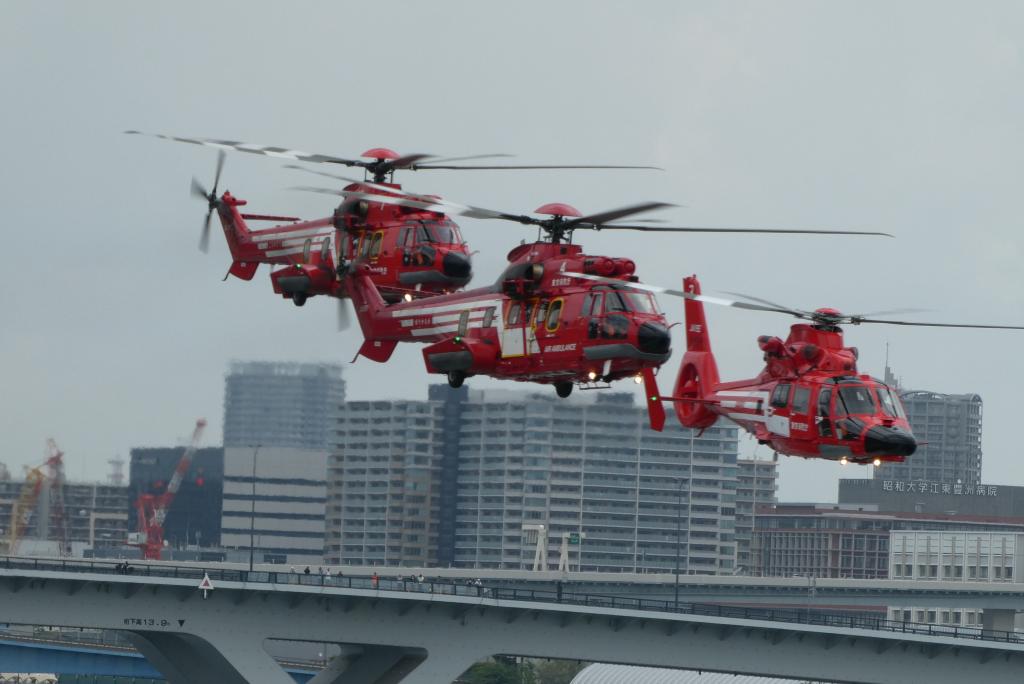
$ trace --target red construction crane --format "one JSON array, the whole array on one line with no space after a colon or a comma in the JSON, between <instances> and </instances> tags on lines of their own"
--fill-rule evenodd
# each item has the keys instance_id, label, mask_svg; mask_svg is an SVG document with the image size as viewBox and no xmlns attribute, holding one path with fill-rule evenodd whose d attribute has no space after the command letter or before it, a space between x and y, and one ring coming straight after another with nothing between
<instances>
[{"instance_id":1,"label":"red construction crane","mask_svg":"<svg viewBox=\"0 0 1024 684\"><path fill-rule=\"evenodd\" d=\"M189 445L185 450L164 492L160 494L141 494L135 502L137 512L138 532L128 534L127 545L138 546L144 559L159 560L163 546L163 525L170 507L189 467L207 421L201 417L197 422Z\"/></svg>"}]
</instances>

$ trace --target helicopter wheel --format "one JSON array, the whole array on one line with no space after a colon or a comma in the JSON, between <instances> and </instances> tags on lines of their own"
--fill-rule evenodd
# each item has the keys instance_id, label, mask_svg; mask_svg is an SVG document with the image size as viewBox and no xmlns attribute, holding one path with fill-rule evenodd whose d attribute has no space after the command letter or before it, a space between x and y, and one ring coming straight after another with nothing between
<instances>
[{"instance_id":1,"label":"helicopter wheel","mask_svg":"<svg viewBox=\"0 0 1024 684\"><path fill-rule=\"evenodd\" d=\"M292 295L292 300L295 305L301 307L306 303L307 297L306 293L297 292Z\"/></svg>"},{"instance_id":2,"label":"helicopter wheel","mask_svg":"<svg viewBox=\"0 0 1024 684\"><path fill-rule=\"evenodd\" d=\"M447 374L448 383L451 388L458 388L462 386L466 378L466 374L462 371L452 371Z\"/></svg>"},{"instance_id":3,"label":"helicopter wheel","mask_svg":"<svg viewBox=\"0 0 1024 684\"><path fill-rule=\"evenodd\" d=\"M566 398L570 396L573 390L574 385L570 382L558 382L554 384L556 393L558 397L562 398Z\"/></svg>"}]
</instances>

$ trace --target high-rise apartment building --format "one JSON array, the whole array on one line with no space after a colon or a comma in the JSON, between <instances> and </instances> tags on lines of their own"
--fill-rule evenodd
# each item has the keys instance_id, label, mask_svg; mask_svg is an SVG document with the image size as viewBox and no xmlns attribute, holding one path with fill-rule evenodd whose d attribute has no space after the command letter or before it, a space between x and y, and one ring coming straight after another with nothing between
<instances>
[{"instance_id":1,"label":"high-rise apartment building","mask_svg":"<svg viewBox=\"0 0 1024 684\"><path fill-rule=\"evenodd\" d=\"M981 482L982 451L981 446L982 420L982 398L975 394L950 395L924 391L901 391L900 395L906 408L909 423L917 439L922 442L915 453L902 463L888 463L874 470L874 478L879 479L907 481L924 481L975 486Z\"/></svg>"},{"instance_id":2,"label":"high-rise apartment building","mask_svg":"<svg viewBox=\"0 0 1024 684\"><path fill-rule=\"evenodd\" d=\"M224 413L224 477L221 546L245 551L254 547L253 560L288 563L319 563L323 557L328 445L337 410L344 400L345 386L339 365L298 363L234 362L226 377Z\"/></svg>"},{"instance_id":3,"label":"high-rise apartment building","mask_svg":"<svg viewBox=\"0 0 1024 684\"><path fill-rule=\"evenodd\" d=\"M123 548L129 531L128 521L131 498L129 487L89 483L65 483L63 491L63 520L57 506L53 505L54 493L49 490L48 482L42 487L29 514L20 514L27 523L13 552L28 555L57 555L64 540L68 542L72 555L80 555L87 550ZM0 547L11 553L9 548L12 514L26 486L25 481L0 480Z\"/></svg>"},{"instance_id":4,"label":"high-rise apartment building","mask_svg":"<svg viewBox=\"0 0 1024 684\"><path fill-rule=\"evenodd\" d=\"M759 460L739 459L738 464L738 479L736 495L736 533L737 555L736 568L738 574L758 575L758 549L754 547L754 530L758 507L769 507L777 503L777 462L773 460Z\"/></svg>"},{"instance_id":5,"label":"high-rise apartment building","mask_svg":"<svg viewBox=\"0 0 1024 684\"><path fill-rule=\"evenodd\" d=\"M224 409L224 447L251 447L258 445L327 451L335 411L345 397L345 386L340 365L315 363L255 362L232 362L226 375Z\"/></svg>"},{"instance_id":6,"label":"high-rise apartment building","mask_svg":"<svg viewBox=\"0 0 1024 684\"><path fill-rule=\"evenodd\" d=\"M737 468L737 431L729 426L711 428L702 434L670 425L662 434L649 430L645 409L634 405L630 395L594 393L591 399L559 400L547 395L506 390L452 390L437 386L425 402L347 402L339 415L337 446L331 456L327 556L329 562L505 568L533 567L538 537L547 540L540 565L558 567L564 536L570 567L598 571L669 570L696 573L733 572L736 554L735 531Z\"/></svg>"}]
</instances>

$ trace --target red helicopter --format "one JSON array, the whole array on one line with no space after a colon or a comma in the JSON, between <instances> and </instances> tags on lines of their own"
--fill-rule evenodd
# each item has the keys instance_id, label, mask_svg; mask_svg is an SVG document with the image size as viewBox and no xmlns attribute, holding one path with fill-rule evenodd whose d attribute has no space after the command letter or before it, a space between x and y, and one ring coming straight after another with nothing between
<instances>
[{"instance_id":1,"label":"red helicopter","mask_svg":"<svg viewBox=\"0 0 1024 684\"><path fill-rule=\"evenodd\" d=\"M750 302L703 296L696 275L684 278L682 291L632 283L625 286L641 293L659 292L684 298L687 349L678 373L673 394L669 397L660 396L652 371L643 374L652 429L662 430L666 418L661 401L672 401L682 426L704 430L723 416L736 423L779 454L880 466L884 462L901 462L914 453L918 444L909 424L897 390L857 370L858 349L845 346L841 324L858 325L864 323L930 327L1024 329L1020 326L912 322L871 318L876 315L903 313L908 311L892 311L852 315L830 308L807 311L782 306L762 299L731 293ZM786 340L764 334L757 339L764 356L765 367L756 378L722 383L711 347L703 303L786 314L808 322L793 324ZM570 276L611 286L617 281L574 272Z\"/></svg>"},{"instance_id":2,"label":"red helicopter","mask_svg":"<svg viewBox=\"0 0 1024 684\"><path fill-rule=\"evenodd\" d=\"M469 249L456 225L443 213L377 202L371 204L355 195L376 192L403 192L392 180L395 170L610 169L652 169L657 167L610 165L508 165L500 166L454 165L449 162L509 155L492 154L443 159L424 154L400 155L387 148L372 148L356 160L235 141L180 137L154 134L157 138L218 148L219 153L212 192L193 177L191 194L209 203L200 241L200 250L208 251L210 219L216 209L233 259L228 274L250 281L261 263L283 266L270 274L274 291L301 307L310 296L323 295L344 298L348 296L342 276L351 260L359 259L386 301L395 302L407 294L414 296L459 290L470 281L472 273ZM218 197L217 191L226 149L306 162L329 163L364 169L365 179L358 180L327 174L323 175L350 183L345 189L354 195L341 203L332 216L303 222L294 217L244 213L238 209L247 203L227 192ZM250 230L245 221L271 221L283 223L263 230ZM144 134L137 131L125 131L129 134ZM303 167L288 167L308 171Z\"/></svg>"},{"instance_id":3,"label":"red helicopter","mask_svg":"<svg viewBox=\"0 0 1024 684\"><path fill-rule=\"evenodd\" d=\"M668 206L654 201L585 216L569 205L557 203L542 206L534 213L551 216L544 219L461 205L448 201L393 192L369 194L342 190L336 194L369 202L383 202L424 211L434 210L488 219L498 219L536 226L546 238L516 247L508 255L509 264L494 285L454 294L434 296L389 306L377 289L366 266L356 261L346 279L365 339L359 353L380 363L388 360L399 342L430 343L422 350L428 372L446 374L451 387L460 387L468 376L481 375L553 385L559 397L568 397L576 384L587 389L661 366L671 355L668 327L651 296L622 286L634 278L635 264L631 259L588 255L570 240L578 229L677 232L854 233L850 231L809 231L727 228L664 227L616 223L623 218ZM576 282L569 274L577 271L607 278L602 283Z\"/></svg>"}]
</instances>

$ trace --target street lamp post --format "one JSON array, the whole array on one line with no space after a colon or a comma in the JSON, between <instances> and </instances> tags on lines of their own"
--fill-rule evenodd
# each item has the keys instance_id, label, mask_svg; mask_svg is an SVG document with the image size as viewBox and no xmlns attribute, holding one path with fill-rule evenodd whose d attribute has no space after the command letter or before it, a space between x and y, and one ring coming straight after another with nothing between
<instances>
[{"instance_id":1,"label":"street lamp post","mask_svg":"<svg viewBox=\"0 0 1024 684\"><path fill-rule=\"evenodd\" d=\"M251 573L254 567L254 530L256 486L256 457L262 445L257 444L254 449L252 461L251 474L251 493L250 538L249 571Z\"/></svg>"},{"instance_id":2,"label":"street lamp post","mask_svg":"<svg viewBox=\"0 0 1024 684\"><path fill-rule=\"evenodd\" d=\"M674 608L678 612L679 604L679 585L680 563L681 551L680 547L681 537L681 515L682 493L682 485L683 481L680 476L677 481L677 504L676 527L676 548L674 578Z\"/></svg>"}]
</instances>

